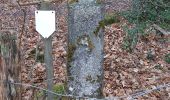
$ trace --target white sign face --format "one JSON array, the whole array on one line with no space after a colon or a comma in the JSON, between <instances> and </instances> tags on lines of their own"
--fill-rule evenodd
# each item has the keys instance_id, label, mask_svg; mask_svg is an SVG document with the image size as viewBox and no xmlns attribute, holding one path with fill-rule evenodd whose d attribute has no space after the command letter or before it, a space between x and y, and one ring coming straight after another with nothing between
<instances>
[{"instance_id":1,"label":"white sign face","mask_svg":"<svg viewBox=\"0 0 170 100\"><path fill-rule=\"evenodd\" d=\"M36 11L35 12L35 24L37 32L39 32L44 38L48 38L52 33L53 35L53 31L54 32L56 27L55 24L55 11L46 11L38 10Z\"/></svg>"}]
</instances>

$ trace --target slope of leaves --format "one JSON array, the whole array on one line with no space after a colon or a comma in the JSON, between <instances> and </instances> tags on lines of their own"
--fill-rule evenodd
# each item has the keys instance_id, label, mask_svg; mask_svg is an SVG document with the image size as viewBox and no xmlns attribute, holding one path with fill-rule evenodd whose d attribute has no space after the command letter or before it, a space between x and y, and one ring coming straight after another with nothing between
<instances>
[{"instance_id":1,"label":"slope of leaves","mask_svg":"<svg viewBox=\"0 0 170 100\"><path fill-rule=\"evenodd\" d=\"M105 71L104 75L105 79L105 85L103 91L104 95L107 96L113 95L115 96L119 96L128 95L133 93L151 88L153 88L158 85L161 84L168 83L170 80L170 65L164 61L164 55L165 55L170 52L170 36L160 36L153 32L148 35L141 37L135 48L133 53L128 53L126 50L122 49L123 41L126 36L126 32L124 32L122 26L123 26L128 23L124 20L122 20L122 22L118 24L114 24L108 27L106 27L105 40L105 56L104 67ZM169 89L170 88L167 88L162 90L154 92L145 96L137 98L140 100L143 99L147 100L164 99L170 98Z\"/></svg>"},{"instance_id":2,"label":"slope of leaves","mask_svg":"<svg viewBox=\"0 0 170 100\"><path fill-rule=\"evenodd\" d=\"M170 36L162 36L158 35L153 32L149 35L147 34L139 39L139 41L134 49L133 53L129 53L122 48L123 42L127 34L122 27L126 25L130 26L125 19L121 19L120 23L111 25L106 27L104 39L105 39L105 45L104 50L105 54L104 61L104 83L103 94L106 96L111 96L109 95L118 96L127 95L135 92L145 90L151 88L153 88L158 85L170 82L170 64L164 61L165 55L170 53ZM4 22L4 27L10 26L14 26L16 25L18 34L18 42L21 38L21 46L22 68L22 82L25 83L36 85L40 87L46 87L45 81L46 80L46 69L44 63L36 62L35 58L35 54L36 44L41 49L43 49L43 42L41 36L35 31L34 20L33 14L36 7L34 6L29 6L24 8L27 12L24 34L22 37L19 37L21 33L23 21L23 16L22 14L17 18L12 20L13 16L13 13L18 14L14 12L20 12L20 9L9 8L5 5L4 9L1 9L0 21ZM54 83L64 83L66 80L66 48L67 44L66 40L67 36L67 24L66 20L67 15L66 6L60 6L61 8L57 13L57 20L59 24L57 24L57 31L53 35L53 54L54 76L55 76ZM165 100L170 98L170 88L166 88L161 90L160 90L139 98L137 99L154 100L161 99ZM36 90L29 87L23 87L23 100L29 100L34 94ZM107 6L108 12L112 12L108 9L115 9L111 6ZM6 15L1 15L5 13L6 11ZM12 22L18 22L15 24ZM11 16L6 16L9 14ZM5 1L1 1L4 3ZM40 52L44 52L43 50Z\"/></svg>"}]
</instances>

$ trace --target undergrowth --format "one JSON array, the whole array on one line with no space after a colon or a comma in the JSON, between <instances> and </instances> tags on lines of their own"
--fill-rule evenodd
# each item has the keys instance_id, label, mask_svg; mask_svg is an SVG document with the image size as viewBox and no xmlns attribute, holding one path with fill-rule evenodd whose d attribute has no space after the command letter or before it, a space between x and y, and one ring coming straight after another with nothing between
<instances>
[{"instance_id":1,"label":"undergrowth","mask_svg":"<svg viewBox=\"0 0 170 100\"><path fill-rule=\"evenodd\" d=\"M118 15L116 14L108 14L106 15L105 15L104 19L100 21L94 32L95 36L98 36L98 34L100 30L100 29L104 29L105 26L111 25L111 24L120 22L119 18L118 20Z\"/></svg>"},{"instance_id":2,"label":"undergrowth","mask_svg":"<svg viewBox=\"0 0 170 100\"><path fill-rule=\"evenodd\" d=\"M165 62L168 62L166 63L170 64L170 53L166 54L164 58Z\"/></svg>"},{"instance_id":3,"label":"undergrowth","mask_svg":"<svg viewBox=\"0 0 170 100\"><path fill-rule=\"evenodd\" d=\"M170 29L170 1L168 0L133 0L132 3L132 9L130 11L122 12L121 15L122 15L131 23L135 25L135 27L131 28L129 28L125 27L124 29L126 30L127 34L126 38L124 39L124 43L123 48L131 52L133 51L133 49L137 43L138 42L138 38L143 35L147 34L149 33L145 33L145 29L149 28L152 24L156 24L163 28L167 30Z\"/></svg>"}]
</instances>

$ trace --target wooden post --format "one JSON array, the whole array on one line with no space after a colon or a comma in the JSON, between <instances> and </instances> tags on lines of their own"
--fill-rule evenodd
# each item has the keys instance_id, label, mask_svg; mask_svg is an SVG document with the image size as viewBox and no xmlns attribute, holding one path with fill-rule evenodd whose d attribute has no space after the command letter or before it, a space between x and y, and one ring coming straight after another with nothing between
<instances>
[{"instance_id":1,"label":"wooden post","mask_svg":"<svg viewBox=\"0 0 170 100\"><path fill-rule=\"evenodd\" d=\"M50 79L53 79L54 73L53 75L54 70L53 72L53 67L52 52L52 37L51 36L48 38L44 38L45 52L45 59L46 69L47 75L47 79L49 79L47 82L47 88L49 91L53 91L53 80ZM43 2L40 4L40 8L38 9L43 10L50 10L50 2ZM49 93L47 93L47 100L53 100L54 98L53 94Z\"/></svg>"},{"instance_id":2,"label":"wooden post","mask_svg":"<svg viewBox=\"0 0 170 100\"><path fill-rule=\"evenodd\" d=\"M15 83L19 81L19 76L20 72L19 67L17 63L18 57L18 53L16 42L16 36L9 31L6 31L0 34L0 43L1 47L0 57L0 82L1 80L0 89L0 100L19 100L19 94L22 92L19 92L19 87L18 87L13 84L13 82Z\"/></svg>"}]
</instances>

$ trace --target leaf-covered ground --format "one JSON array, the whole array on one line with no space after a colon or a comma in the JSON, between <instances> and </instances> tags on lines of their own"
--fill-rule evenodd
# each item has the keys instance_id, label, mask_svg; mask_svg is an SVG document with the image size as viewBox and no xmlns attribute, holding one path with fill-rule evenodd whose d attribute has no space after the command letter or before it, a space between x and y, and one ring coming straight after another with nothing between
<instances>
[{"instance_id":1,"label":"leaf-covered ground","mask_svg":"<svg viewBox=\"0 0 170 100\"><path fill-rule=\"evenodd\" d=\"M124 26L127 22L124 20L120 21L122 22L115 24L110 25L112 26L107 26L105 32L105 48L104 46L105 51L105 55L104 68L105 72L104 77L105 78L104 83L105 83L103 91L104 95L107 96L113 95L116 96L128 95L136 92L149 89L154 88L159 85L170 82L170 64L166 63L164 60L166 54L170 53L170 35L165 36L165 35L162 36L157 34L153 31L148 33L148 35L146 35L140 38L137 44L132 53L127 52L126 50L122 49L124 41L124 37L125 38L127 33L123 30L122 26ZM143 97L139 97L138 99L153 100L165 100L170 99L170 88L166 88L159 91L154 92ZM151 57L148 56L151 55Z\"/></svg>"},{"instance_id":2,"label":"leaf-covered ground","mask_svg":"<svg viewBox=\"0 0 170 100\"><path fill-rule=\"evenodd\" d=\"M134 48L132 54L123 49L124 38L126 37L127 33L123 30L123 26L128 25L130 26L126 20L120 17L120 23L113 24L105 27L104 38L105 42L104 49L105 54L104 59L104 83L103 92L104 96L119 96L131 94L140 91L153 88L156 86L170 82L170 65L164 59L166 54L170 53L170 35L159 35L155 33L155 31L148 32L148 34L140 38L139 39L137 44ZM39 34L35 31L34 22L34 17L28 12L33 12L36 8L33 6L28 6L27 8L23 8L28 10L27 13L24 34L20 37L22 28L23 16L15 20L10 20L14 17L8 16L0 16L2 22L15 22L17 21L19 29L18 38L18 43L21 38L22 76L22 82L25 83L32 84L45 87L46 83L45 68L44 63L39 63L35 62L35 54L36 46L39 42L39 46L40 55L44 53L43 48L44 48L42 39ZM57 16L57 31L53 35L53 54L54 76L55 76L54 81L56 83L63 83L67 81L66 73L67 37L67 14L66 5L63 4L62 6L58 7ZM166 100L170 99L170 88L165 88L158 91L152 92L152 93L142 97L138 97L139 100ZM34 93L35 95L35 91L32 91L33 89L29 87L23 87L24 92L23 93L23 99L29 100ZM13 12L20 9L15 9L11 8L9 9L6 5L6 10L1 9L1 13L6 11L9 15ZM111 6L106 6L107 12L111 12L114 11L113 6L115 3ZM9 26L9 25L13 26L13 24L3 24ZM53 5L57 6L60 4L55 4Z\"/></svg>"},{"instance_id":3,"label":"leaf-covered ground","mask_svg":"<svg viewBox=\"0 0 170 100\"><path fill-rule=\"evenodd\" d=\"M104 85L103 92L104 96L120 96L127 95L138 92L144 90L155 88L156 86L170 82L170 64L166 63L164 59L166 54L170 53L170 36L166 35L161 35L157 34L153 31L144 36L140 38L137 44L132 53L130 53L123 49L124 38L125 38L127 33L123 30L123 26L128 23L122 18L120 23L113 24L105 27L105 34L104 38L105 42L104 50L105 54L104 59ZM53 60L54 70L55 80L54 78L55 83L61 83L66 82L66 53L67 55L66 48L67 45L66 40L66 30L67 30L65 18L60 16L61 25L58 30L57 34L54 34L53 43ZM143 97L139 97L138 99L151 100L164 100L170 97L170 88L165 88L147 95ZM26 83L34 82L32 83L41 83L45 77L45 67L41 66L44 65L39 63L34 66L33 74L33 78ZM29 55L31 48L35 48L37 37L30 37L30 41L26 42L28 49L28 55ZM25 65L32 65L34 61L33 59L31 60L26 60ZM23 81L25 81L28 76L23 74ZM31 68L29 67L24 71L27 72ZM147 57L151 54L151 58ZM33 44L33 39L35 41Z\"/></svg>"}]
</instances>

